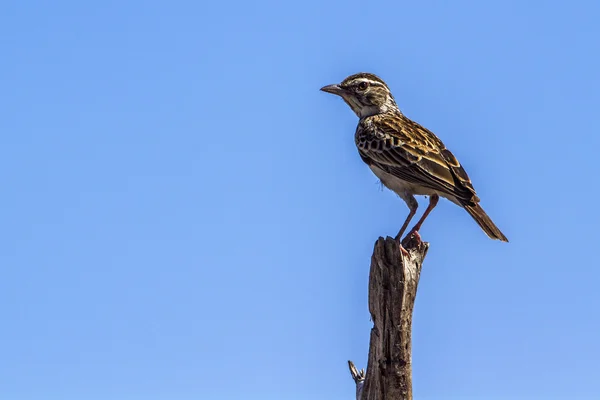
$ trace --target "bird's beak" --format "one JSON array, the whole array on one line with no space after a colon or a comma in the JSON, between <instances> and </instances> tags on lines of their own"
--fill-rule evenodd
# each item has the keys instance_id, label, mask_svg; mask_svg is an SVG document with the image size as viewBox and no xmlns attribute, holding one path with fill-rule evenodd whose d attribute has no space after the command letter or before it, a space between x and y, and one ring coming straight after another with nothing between
<instances>
[{"instance_id":1,"label":"bird's beak","mask_svg":"<svg viewBox=\"0 0 600 400\"><path fill-rule=\"evenodd\" d=\"M332 84L323 87L319 90L326 92L337 95L342 96L345 92L346 91L337 84Z\"/></svg>"}]
</instances>

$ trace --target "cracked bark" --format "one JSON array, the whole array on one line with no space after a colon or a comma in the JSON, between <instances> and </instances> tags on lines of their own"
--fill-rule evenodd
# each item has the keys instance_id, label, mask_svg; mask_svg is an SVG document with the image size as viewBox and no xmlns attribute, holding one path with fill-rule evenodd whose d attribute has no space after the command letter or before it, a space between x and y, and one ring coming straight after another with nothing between
<instances>
[{"instance_id":1,"label":"cracked bark","mask_svg":"<svg viewBox=\"0 0 600 400\"><path fill-rule=\"evenodd\" d=\"M349 361L351 373L357 385L357 400L412 400L412 374L411 341L412 315L422 264L429 247L429 243L424 243L413 236L402 244L409 253L408 257L402 256L399 247L393 238L379 238L375 244L371 262L369 281L369 308L374 326L371 331L368 361L366 375L362 374L363 379L357 379L353 362Z\"/></svg>"}]
</instances>

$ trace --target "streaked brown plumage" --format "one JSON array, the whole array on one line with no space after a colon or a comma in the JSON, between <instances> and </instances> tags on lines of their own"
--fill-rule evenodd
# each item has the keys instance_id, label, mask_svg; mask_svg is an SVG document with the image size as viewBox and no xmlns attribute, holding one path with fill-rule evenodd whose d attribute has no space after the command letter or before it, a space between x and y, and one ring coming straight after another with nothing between
<instances>
[{"instance_id":1,"label":"streaked brown plumage","mask_svg":"<svg viewBox=\"0 0 600 400\"><path fill-rule=\"evenodd\" d=\"M385 186L398 194L407 204L410 211L396 238L399 242L410 221L416 212L418 204L413 195L430 195L430 203L424 214L407 236L417 232L441 196L464 208L474 219L490 238L505 241L509 241L479 205L479 199L467 174L456 158L435 134L403 115L396 104L394 98L385 82L373 74L360 73L348 77L341 84L324 86L321 90L338 95L350 106L360 119L355 135L355 141L361 157Z\"/></svg>"}]
</instances>

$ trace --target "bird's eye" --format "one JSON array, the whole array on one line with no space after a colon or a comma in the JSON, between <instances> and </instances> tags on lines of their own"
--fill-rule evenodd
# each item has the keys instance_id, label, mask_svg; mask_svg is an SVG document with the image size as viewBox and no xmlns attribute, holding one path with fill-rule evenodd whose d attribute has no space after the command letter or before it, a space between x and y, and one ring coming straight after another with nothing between
<instances>
[{"instance_id":1,"label":"bird's eye","mask_svg":"<svg viewBox=\"0 0 600 400\"><path fill-rule=\"evenodd\" d=\"M367 82L364 81L359 83L358 88L361 90L365 90L367 89L369 85L368 82Z\"/></svg>"}]
</instances>

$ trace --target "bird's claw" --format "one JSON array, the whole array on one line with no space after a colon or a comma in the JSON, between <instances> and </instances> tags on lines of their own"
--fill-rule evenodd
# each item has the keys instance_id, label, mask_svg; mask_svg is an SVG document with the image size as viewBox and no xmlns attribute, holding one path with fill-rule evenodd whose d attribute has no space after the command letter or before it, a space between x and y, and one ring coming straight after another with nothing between
<instances>
[{"instance_id":1,"label":"bird's claw","mask_svg":"<svg viewBox=\"0 0 600 400\"><path fill-rule=\"evenodd\" d=\"M414 236L415 238L418 242L422 242L421 236L420 235L418 231L414 231L408 234L406 238L409 239L412 237L410 236Z\"/></svg>"},{"instance_id":2,"label":"bird's claw","mask_svg":"<svg viewBox=\"0 0 600 400\"><path fill-rule=\"evenodd\" d=\"M399 245L401 253L406 257L410 256L409 255L409 253L402 245L402 244Z\"/></svg>"},{"instance_id":3,"label":"bird's claw","mask_svg":"<svg viewBox=\"0 0 600 400\"><path fill-rule=\"evenodd\" d=\"M402 242L401 238L398 237L395 239L403 256L406 257L410 256L409 255L409 253L403 245L403 240Z\"/></svg>"},{"instance_id":4,"label":"bird's claw","mask_svg":"<svg viewBox=\"0 0 600 400\"><path fill-rule=\"evenodd\" d=\"M414 241L415 241L417 245L418 245L422 244L422 240L420 234L416 231L412 231L408 234L407 234L403 240L399 241L400 250L405 257L409 257L409 253L404 246L404 244L409 244L409 242ZM412 243L411 246L414 246L415 243Z\"/></svg>"}]
</instances>

